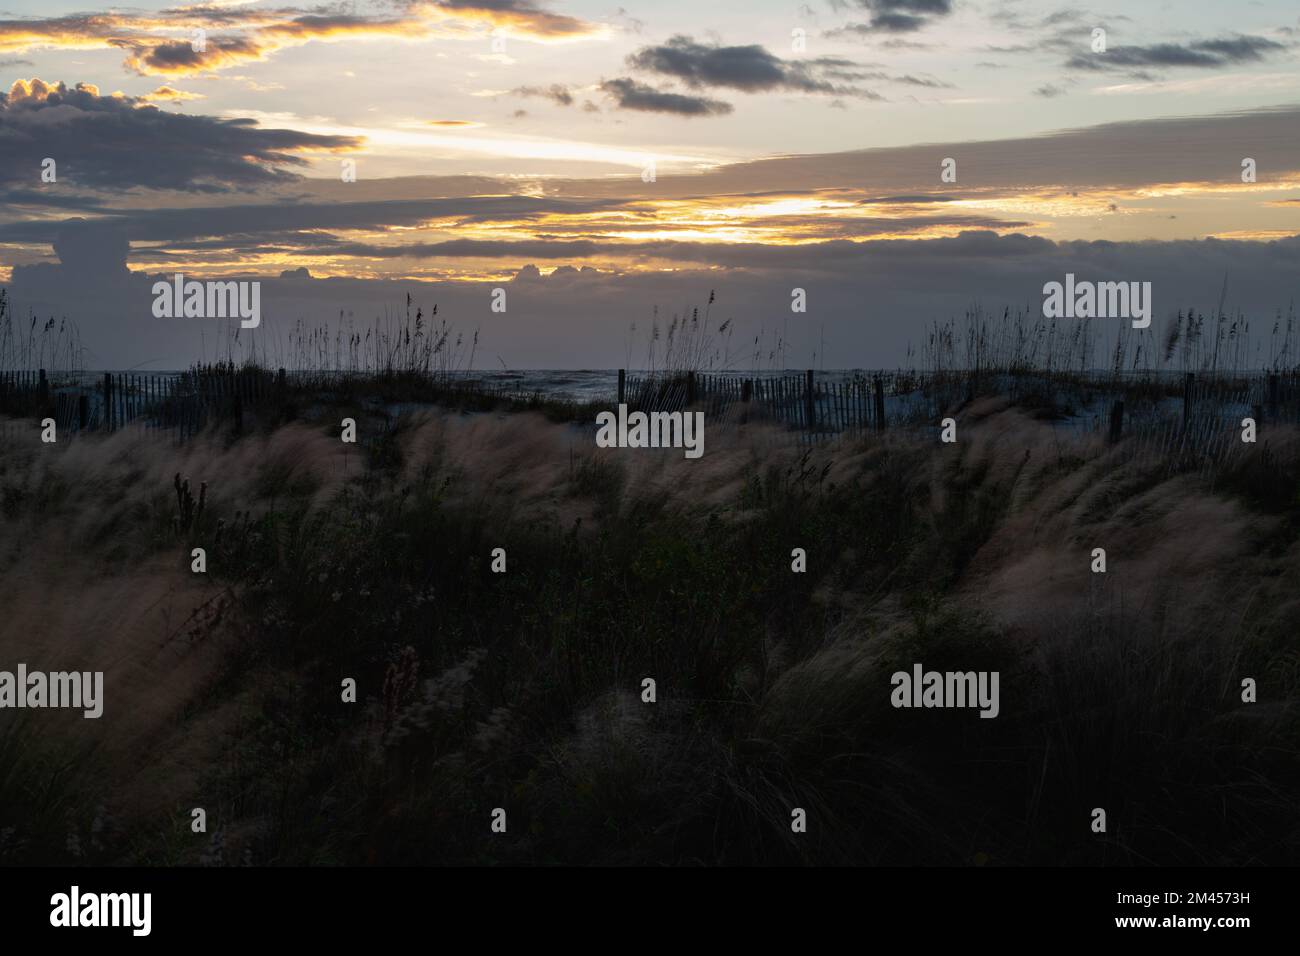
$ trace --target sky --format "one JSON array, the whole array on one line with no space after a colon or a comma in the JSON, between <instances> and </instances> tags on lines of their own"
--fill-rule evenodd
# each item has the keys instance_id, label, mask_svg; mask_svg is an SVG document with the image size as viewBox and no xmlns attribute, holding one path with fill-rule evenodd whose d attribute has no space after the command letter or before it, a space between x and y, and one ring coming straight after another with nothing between
<instances>
[{"instance_id":1,"label":"sky","mask_svg":"<svg viewBox=\"0 0 1300 956\"><path fill-rule=\"evenodd\" d=\"M1226 303L1266 322L1292 305L1300 282L1300 9L1292 2L1136 2L1096 8L1033 0L886 0L570 3L521 0L375 0L316 5L244 0L110 6L0 2L0 277L17 311L77 323L92 367L176 367L228 330L216 319L154 319L151 280L170 275L263 281L267 343L297 323L366 323L413 300L483 342L491 363L519 367L635 366L654 325L698 307L731 326L726 365L754 365L778 336L792 365L882 367L904 362L929 325L971 309L1040 308L1042 284L1071 272L1103 280L1152 281L1157 315ZM807 312L791 314L792 289L806 290ZM507 290L505 313L490 308L497 288Z\"/></svg>"}]
</instances>

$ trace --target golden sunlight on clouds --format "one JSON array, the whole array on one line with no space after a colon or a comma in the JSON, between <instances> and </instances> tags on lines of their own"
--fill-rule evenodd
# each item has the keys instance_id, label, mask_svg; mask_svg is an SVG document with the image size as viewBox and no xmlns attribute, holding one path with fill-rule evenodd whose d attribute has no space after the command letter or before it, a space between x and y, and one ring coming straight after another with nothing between
<instances>
[{"instance_id":1,"label":"golden sunlight on clouds","mask_svg":"<svg viewBox=\"0 0 1300 956\"><path fill-rule=\"evenodd\" d=\"M412 10L431 21L439 21L489 27L496 35L547 43L606 37L610 29L602 24L589 23L567 15L554 14L535 8L518 7L513 9L485 2L481 7L469 0L460 0L452 4L422 3L413 6Z\"/></svg>"},{"instance_id":2,"label":"golden sunlight on clouds","mask_svg":"<svg viewBox=\"0 0 1300 956\"><path fill-rule=\"evenodd\" d=\"M525 224L533 234L632 242L683 241L706 243L755 243L784 246L821 242L831 239L931 238L953 236L972 228L1000 229L1000 224L986 216L970 217L954 208L960 203L939 203L885 202L866 205L837 194L824 196L789 195L750 199L726 196L671 200L642 200L619 210L574 216L551 213ZM1004 225L1003 231L1026 226L1023 222Z\"/></svg>"},{"instance_id":3,"label":"golden sunlight on clouds","mask_svg":"<svg viewBox=\"0 0 1300 956\"><path fill-rule=\"evenodd\" d=\"M182 102L205 98L203 94L180 91L168 86L161 86L140 99L152 103L163 102Z\"/></svg>"},{"instance_id":4,"label":"golden sunlight on clouds","mask_svg":"<svg viewBox=\"0 0 1300 956\"><path fill-rule=\"evenodd\" d=\"M314 42L444 39L478 39L486 29L497 36L538 43L554 43L605 37L609 28L522 4L512 9L484 0L482 7L469 0L448 3L413 3L400 16L382 17L343 13L304 13L292 9L262 10L236 3L196 5L137 15L115 12L98 15L73 15L53 18L0 20L0 53L24 53L36 50L78 50L119 49L127 52L126 67L141 75L195 75L265 59L282 49Z\"/></svg>"},{"instance_id":5,"label":"golden sunlight on clouds","mask_svg":"<svg viewBox=\"0 0 1300 956\"><path fill-rule=\"evenodd\" d=\"M978 209L994 213L1013 215L1031 215L1057 218L1090 217L1107 214L1118 199L1124 198L1120 193L1111 191L1092 193L1066 189L1062 187L1051 187L1040 191L1006 195L994 195L987 198L962 198L950 203L951 207L972 210Z\"/></svg>"},{"instance_id":6,"label":"golden sunlight on clouds","mask_svg":"<svg viewBox=\"0 0 1300 956\"><path fill-rule=\"evenodd\" d=\"M1133 190L1132 195L1143 198L1192 196L1207 194L1231 194L1239 198L1246 189L1254 194L1279 191L1286 192L1300 190L1300 177L1292 176L1284 176L1264 183L1245 184L1238 182L1205 182L1157 184Z\"/></svg>"},{"instance_id":7,"label":"golden sunlight on clouds","mask_svg":"<svg viewBox=\"0 0 1300 956\"><path fill-rule=\"evenodd\" d=\"M300 252L277 245L266 250L244 249L237 256L224 251L176 253L188 272L218 274L236 267L262 273L308 265L314 275L334 272L361 276L427 278L435 275L466 280L509 277L531 258L527 250L552 241L557 257L541 256L541 264L577 264L614 272L662 271L681 267L681 260L660 257L655 244L730 245L785 247L836 240L867 242L872 240L952 238L974 226L960 217L946 217L943 211L909 215L900 207L869 208L840 196L777 195L760 199L723 196L694 200L636 201L604 211L550 211L514 220L481 221L472 215L433 216L416 224L339 230L318 237L309 232L299 234ZM483 243L483 250L518 244L519 251L480 255L461 245L454 254L441 255L441 243Z\"/></svg>"},{"instance_id":8,"label":"golden sunlight on clouds","mask_svg":"<svg viewBox=\"0 0 1300 956\"><path fill-rule=\"evenodd\" d=\"M433 125L428 123L412 128L405 123L396 128L387 126L361 127L312 122L286 116L279 121L290 122L296 130L317 134L364 137L373 150L383 148L392 156L400 158L404 153L413 153L425 159L431 156L461 156L473 154L492 159L560 160L613 165L641 170L653 162L659 171L675 169L706 169L720 164L721 160L715 157L665 152L652 152L597 143L538 137L463 136L456 133L442 134L424 129ZM239 115L261 118L263 114L246 110Z\"/></svg>"},{"instance_id":9,"label":"golden sunlight on clouds","mask_svg":"<svg viewBox=\"0 0 1300 956\"><path fill-rule=\"evenodd\" d=\"M1210 233L1206 237L1223 240L1240 240L1263 241L1289 238L1300 233L1300 225L1296 228L1289 230L1232 230Z\"/></svg>"},{"instance_id":10,"label":"golden sunlight on clouds","mask_svg":"<svg viewBox=\"0 0 1300 956\"><path fill-rule=\"evenodd\" d=\"M864 196L856 190L838 188L814 192L789 192L752 196L723 194L661 200L629 198L605 208L571 212L555 208L516 218L484 219L468 214L436 215L415 223L299 234L300 249L275 243L264 250L180 252L178 260L187 272L218 275L234 270L268 273L307 265L314 276L505 281L534 258L544 273L560 265L583 265L609 273L658 272L680 269L697 246L702 267L713 268L705 248L717 246L791 247L834 240L868 245L873 241L953 238L970 229L1051 237L1059 223L1091 216L1112 223L1119 213L1149 235L1169 226L1163 199L1154 206L1131 205L1141 190L1070 193L1053 188L963 199L943 194ZM1297 233L1274 222L1242 223L1238 205L1232 203L1231 214L1209 237L1242 240L1280 239ZM1177 184L1180 198L1202 191L1212 198L1224 190L1218 184ZM1276 207L1280 216L1295 210L1295 203L1279 200L1259 205ZM554 256L537 252L549 244ZM444 120L429 124L457 124L464 121ZM1210 205L1202 213L1213 216L1216 206ZM149 268L147 251L139 265Z\"/></svg>"}]
</instances>

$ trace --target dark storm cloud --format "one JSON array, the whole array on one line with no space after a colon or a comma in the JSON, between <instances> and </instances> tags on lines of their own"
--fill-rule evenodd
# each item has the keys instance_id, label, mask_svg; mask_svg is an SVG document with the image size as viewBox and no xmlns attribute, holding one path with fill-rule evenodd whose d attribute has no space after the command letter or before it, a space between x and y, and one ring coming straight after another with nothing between
<instances>
[{"instance_id":1,"label":"dark storm cloud","mask_svg":"<svg viewBox=\"0 0 1300 956\"><path fill-rule=\"evenodd\" d=\"M251 120L227 120L165 112L134 97L101 96L94 87L79 84L75 89L36 81L15 83L9 93L0 93L0 165L14 173L29 171L33 183L38 182L43 159L55 159L60 183L73 188L121 191L136 188L179 190L197 192L222 192L298 179L288 168L307 165L298 151L355 147L361 142L351 137L314 135L290 130L260 128Z\"/></svg>"},{"instance_id":2,"label":"dark storm cloud","mask_svg":"<svg viewBox=\"0 0 1300 956\"><path fill-rule=\"evenodd\" d=\"M662 91L628 78L617 78L600 83L600 87L603 92L612 97L619 108L638 111L674 114L686 117L724 115L733 111L732 105L724 101L695 96Z\"/></svg>"},{"instance_id":3,"label":"dark storm cloud","mask_svg":"<svg viewBox=\"0 0 1300 956\"><path fill-rule=\"evenodd\" d=\"M865 91L844 83L866 77L851 60L835 57L825 57L808 60L783 60L759 45L727 46L700 43L686 35L675 35L663 44L644 47L628 56L627 61L632 68L674 78L693 88L729 88L749 93L780 91L843 95L872 95Z\"/></svg>"}]
</instances>

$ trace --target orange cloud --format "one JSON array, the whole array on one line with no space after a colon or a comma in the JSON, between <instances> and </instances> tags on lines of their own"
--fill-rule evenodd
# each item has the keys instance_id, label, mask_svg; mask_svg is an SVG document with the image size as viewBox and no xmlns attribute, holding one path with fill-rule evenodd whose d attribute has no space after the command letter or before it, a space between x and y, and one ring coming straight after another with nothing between
<instances>
[{"instance_id":1,"label":"orange cloud","mask_svg":"<svg viewBox=\"0 0 1300 956\"><path fill-rule=\"evenodd\" d=\"M322 8L315 10L259 10L236 6L198 6L175 8L151 15L101 14L38 19L0 20L0 53L21 53L41 49L85 50L115 48L127 51L126 67L141 75L194 75L268 57L280 50L313 42L356 40L407 40L433 37L462 38L479 33L483 26L510 37L536 42L555 42L604 35L606 27L546 11L523 0L412 0L400 15L384 17L344 14Z\"/></svg>"},{"instance_id":2,"label":"orange cloud","mask_svg":"<svg viewBox=\"0 0 1300 956\"><path fill-rule=\"evenodd\" d=\"M204 98L203 94L199 94L177 90L168 86L162 86L140 98L143 102L181 102Z\"/></svg>"},{"instance_id":3,"label":"orange cloud","mask_svg":"<svg viewBox=\"0 0 1300 956\"><path fill-rule=\"evenodd\" d=\"M604 34L607 28L565 15L550 13L525 0L445 0L441 2L426 2L418 0L410 4L411 8L426 18L486 25L499 34L542 42L578 39Z\"/></svg>"},{"instance_id":4,"label":"orange cloud","mask_svg":"<svg viewBox=\"0 0 1300 956\"><path fill-rule=\"evenodd\" d=\"M69 93L65 83L48 83L38 77L28 80L18 79L12 84L8 94L9 103L16 105L25 101L41 102L52 96L61 96ZM84 83L77 83L73 89L75 92L84 93L92 97L100 97L99 87L94 84Z\"/></svg>"},{"instance_id":5,"label":"orange cloud","mask_svg":"<svg viewBox=\"0 0 1300 956\"><path fill-rule=\"evenodd\" d=\"M186 76L262 59L269 51L249 40L233 38L206 40L200 48L189 41L161 42L154 45L139 44L133 41L111 41L110 45L126 47L132 51L125 62L126 66L138 74L148 76L167 75Z\"/></svg>"}]
</instances>

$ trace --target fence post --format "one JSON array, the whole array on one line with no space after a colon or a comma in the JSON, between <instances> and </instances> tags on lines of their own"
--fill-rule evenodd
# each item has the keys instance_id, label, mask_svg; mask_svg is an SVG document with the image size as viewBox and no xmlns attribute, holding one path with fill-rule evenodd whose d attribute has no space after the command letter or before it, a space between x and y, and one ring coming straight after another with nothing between
<instances>
[{"instance_id":1,"label":"fence post","mask_svg":"<svg viewBox=\"0 0 1300 956\"><path fill-rule=\"evenodd\" d=\"M1124 408L1124 403L1121 399L1114 403L1112 409L1110 419L1109 442L1114 443L1119 441L1122 435Z\"/></svg>"},{"instance_id":2,"label":"fence post","mask_svg":"<svg viewBox=\"0 0 1300 956\"><path fill-rule=\"evenodd\" d=\"M805 379L806 422L809 431L814 433L817 429L816 412L816 402L813 369L806 370Z\"/></svg>"},{"instance_id":3,"label":"fence post","mask_svg":"<svg viewBox=\"0 0 1300 956\"><path fill-rule=\"evenodd\" d=\"M753 383L753 379L746 379L742 382L741 397L741 401L747 405L752 399Z\"/></svg>"},{"instance_id":4,"label":"fence post","mask_svg":"<svg viewBox=\"0 0 1300 956\"><path fill-rule=\"evenodd\" d=\"M104 420L107 427L108 431L112 431L114 427L114 420L112 398L112 376L111 372L105 372L104 377L104 395L105 411Z\"/></svg>"},{"instance_id":5,"label":"fence post","mask_svg":"<svg viewBox=\"0 0 1300 956\"><path fill-rule=\"evenodd\" d=\"M84 393L79 395L78 400L78 409L79 431L86 431L89 421L89 403L88 398Z\"/></svg>"},{"instance_id":6,"label":"fence post","mask_svg":"<svg viewBox=\"0 0 1300 956\"><path fill-rule=\"evenodd\" d=\"M876 430L884 430L885 426L885 408L883 382L881 376L877 374L874 378L874 397L876 424Z\"/></svg>"},{"instance_id":7,"label":"fence post","mask_svg":"<svg viewBox=\"0 0 1300 956\"><path fill-rule=\"evenodd\" d=\"M696 398L696 376L694 371L687 372L687 390L686 403L688 407L694 405Z\"/></svg>"},{"instance_id":8,"label":"fence post","mask_svg":"<svg viewBox=\"0 0 1300 956\"><path fill-rule=\"evenodd\" d=\"M39 394L42 402L46 401L49 396L49 386L46 369L39 369Z\"/></svg>"},{"instance_id":9,"label":"fence post","mask_svg":"<svg viewBox=\"0 0 1300 956\"><path fill-rule=\"evenodd\" d=\"M625 404L626 377L626 370L621 368L618 371L618 404Z\"/></svg>"},{"instance_id":10,"label":"fence post","mask_svg":"<svg viewBox=\"0 0 1300 956\"><path fill-rule=\"evenodd\" d=\"M1270 420L1276 420L1279 408L1279 377L1277 373L1270 373L1268 377L1268 413Z\"/></svg>"},{"instance_id":11,"label":"fence post","mask_svg":"<svg viewBox=\"0 0 1300 956\"><path fill-rule=\"evenodd\" d=\"M1194 374L1190 372L1186 374L1184 387L1183 422L1184 428L1186 428L1190 420L1192 402L1193 398Z\"/></svg>"}]
</instances>

